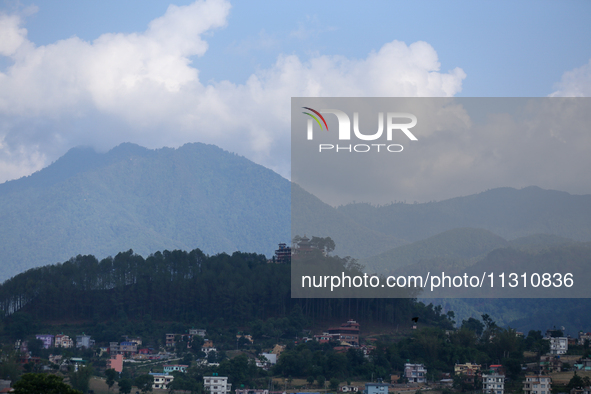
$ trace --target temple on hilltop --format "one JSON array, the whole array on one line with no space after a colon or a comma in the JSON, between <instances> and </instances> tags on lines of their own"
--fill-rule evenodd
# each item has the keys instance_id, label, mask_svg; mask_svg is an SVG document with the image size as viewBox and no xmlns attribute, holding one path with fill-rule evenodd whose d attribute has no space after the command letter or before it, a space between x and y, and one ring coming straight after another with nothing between
<instances>
[{"instance_id":1,"label":"temple on hilltop","mask_svg":"<svg viewBox=\"0 0 591 394\"><path fill-rule=\"evenodd\" d=\"M304 256L313 252L316 252L320 250L317 245L313 245L305 234L303 237L294 239L292 254L293 257L296 258ZM322 254L325 255L324 250L321 250Z\"/></svg>"},{"instance_id":2,"label":"temple on hilltop","mask_svg":"<svg viewBox=\"0 0 591 394\"><path fill-rule=\"evenodd\" d=\"M283 243L278 244L278 248L279 249L275 250L274 261L276 263L291 263L292 257L297 259L297 258L311 253L317 251L321 251L324 256L327 256L324 250L319 249L317 245L313 245L310 241L312 241L305 235L302 237L296 237L293 242L292 248Z\"/></svg>"},{"instance_id":3,"label":"temple on hilltop","mask_svg":"<svg viewBox=\"0 0 591 394\"><path fill-rule=\"evenodd\" d=\"M288 246L287 247L285 243L281 243L277 246L279 247L275 252L275 262L278 263L291 263L292 248Z\"/></svg>"}]
</instances>

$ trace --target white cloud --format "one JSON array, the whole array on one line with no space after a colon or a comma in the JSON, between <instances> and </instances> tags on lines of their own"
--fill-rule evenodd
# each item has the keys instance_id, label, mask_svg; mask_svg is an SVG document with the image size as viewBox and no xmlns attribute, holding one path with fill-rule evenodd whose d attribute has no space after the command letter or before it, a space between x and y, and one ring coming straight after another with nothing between
<instances>
[{"instance_id":1,"label":"white cloud","mask_svg":"<svg viewBox=\"0 0 591 394\"><path fill-rule=\"evenodd\" d=\"M591 58L587 64L564 73L560 82L556 84L556 91L549 95L551 97L591 97Z\"/></svg>"},{"instance_id":2,"label":"white cloud","mask_svg":"<svg viewBox=\"0 0 591 394\"><path fill-rule=\"evenodd\" d=\"M76 145L90 145L105 150L128 140L148 147L175 146L196 141L216 144L276 170L284 175L289 176L290 100L292 96L452 96L460 91L465 74L460 68L442 74L436 51L426 42L417 42L410 45L397 41L389 42L363 59L353 59L337 56L317 56L305 61L294 55L279 55L274 66L251 75L242 85L226 81L204 84L199 80L199 70L191 65L191 57L205 55L208 47L202 34L226 25L231 4L222 0L203 0L184 7L170 6L165 15L152 21L145 32L126 34L105 34L90 43L75 37L39 47L28 40L22 19L16 15L0 15L0 54L9 57L14 64L0 74L0 181L22 176L35 162L38 169Z\"/></svg>"}]
</instances>

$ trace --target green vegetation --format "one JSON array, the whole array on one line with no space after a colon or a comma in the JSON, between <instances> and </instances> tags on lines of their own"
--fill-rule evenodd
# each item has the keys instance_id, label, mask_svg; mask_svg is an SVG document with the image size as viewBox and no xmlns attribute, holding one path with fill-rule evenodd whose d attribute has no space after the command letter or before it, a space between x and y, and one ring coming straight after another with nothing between
<instances>
[{"instance_id":1,"label":"green vegetation","mask_svg":"<svg viewBox=\"0 0 591 394\"><path fill-rule=\"evenodd\" d=\"M0 259L0 280L5 280L27 269L66 260L80 253L92 254L101 258L132 248L143 257L163 249L179 249L190 250L198 247L206 253L232 252L238 250L272 253L280 242L290 240L290 183L273 171L211 145L188 144L176 149L149 150L132 144L123 144L104 154L99 154L89 149L75 148L48 167L28 177L0 184L0 247L4 251Z\"/></svg>"},{"instance_id":2,"label":"green vegetation","mask_svg":"<svg viewBox=\"0 0 591 394\"><path fill-rule=\"evenodd\" d=\"M26 373L13 386L15 394L37 394L41 393L46 394L82 394L82 391L73 389L62 381L63 379L55 375L35 373Z\"/></svg>"}]
</instances>

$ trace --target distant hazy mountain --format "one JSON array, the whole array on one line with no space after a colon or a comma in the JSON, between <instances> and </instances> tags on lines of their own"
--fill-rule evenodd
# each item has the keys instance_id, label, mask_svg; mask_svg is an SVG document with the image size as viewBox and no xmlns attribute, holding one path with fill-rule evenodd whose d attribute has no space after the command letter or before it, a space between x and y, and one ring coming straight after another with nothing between
<instances>
[{"instance_id":1,"label":"distant hazy mountain","mask_svg":"<svg viewBox=\"0 0 591 394\"><path fill-rule=\"evenodd\" d=\"M591 241L591 195L572 195L568 193L531 187L518 190L511 188L497 188L473 195L436 202L417 204L396 203L378 207L367 204L351 204L339 207L338 211L355 221L373 230L412 242L430 237L447 230L466 227L485 229L507 240L538 234L550 234L578 241Z\"/></svg>"},{"instance_id":2,"label":"distant hazy mountain","mask_svg":"<svg viewBox=\"0 0 591 394\"><path fill-rule=\"evenodd\" d=\"M307 192L296 184L292 184L292 235L330 237L336 242L335 254L341 256L352 256L358 258L372 255L406 243L406 242L395 237L369 228L359 223Z\"/></svg>"},{"instance_id":3,"label":"distant hazy mountain","mask_svg":"<svg viewBox=\"0 0 591 394\"><path fill-rule=\"evenodd\" d=\"M495 249L508 246L508 242L502 238L486 230L467 228L449 230L426 239L392 249L380 254L359 260L361 264L380 273L397 273L404 272L400 268L421 264L424 268L432 266L440 266L441 262L445 262L444 266L449 270L450 267L459 268L475 263L476 259Z\"/></svg>"},{"instance_id":4,"label":"distant hazy mountain","mask_svg":"<svg viewBox=\"0 0 591 394\"><path fill-rule=\"evenodd\" d=\"M200 249L209 254L237 251L264 253L270 257L279 242L290 242L290 182L272 171L212 145L188 144L177 149L165 148L152 151L127 142L102 155L86 148L75 148L46 168L30 176L0 184L0 279L5 279L29 268L62 261L79 254L92 254L100 258L130 249L142 255L165 249Z\"/></svg>"}]
</instances>

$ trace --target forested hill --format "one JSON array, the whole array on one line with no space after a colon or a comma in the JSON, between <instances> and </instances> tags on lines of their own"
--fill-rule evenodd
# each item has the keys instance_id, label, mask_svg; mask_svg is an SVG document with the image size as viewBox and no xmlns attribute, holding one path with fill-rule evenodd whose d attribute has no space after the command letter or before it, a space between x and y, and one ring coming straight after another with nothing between
<instances>
[{"instance_id":1,"label":"forested hill","mask_svg":"<svg viewBox=\"0 0 591 394\"><path fill-rule=\"evenodd\" d=\"M4 280L29 268L64 261L80 253L95 255L102 258L131 248L143 256L164 249L190 250L199 247L206 253L242 251L271 254L279 242L290 242L290 182L272 171L212 145L188 144L176 149L168 148L150 150L127 142L104 154L97 153L88 148L75 148L48 167L30 176L0 184L0 280Z\"/></svg>"},{"instance_id":2,"label":"forested hill","mask_svg":"<svg viewBox=\"0 0 591 394\"><path fill-rule=\"evenodd\" d=\"M292 299L290 292L290 265L267 263L266 256L248 253L220 254L209 257L197 249L190 252L177 250L158 252L145 259L131 251L117 254L114 258L106 258L100 261L91 255L77 257L63 263L31 269L0 285L0 307L3 311L5 325L11 333L11 317L24 313L46 322L91 321L117 321L122 316L130 320L141 321L146 316L159 321L173 321L207 326L217 320L217 324L246 326L255 321L288 316L296 305L308 322L345 321L350 318L362 320L366 323L394 324L403 322L410 326L412 317L419 317L422 323L450 327L452 323L436 308L428 307L409 299Z\"/></svg>"}]
</instances>

